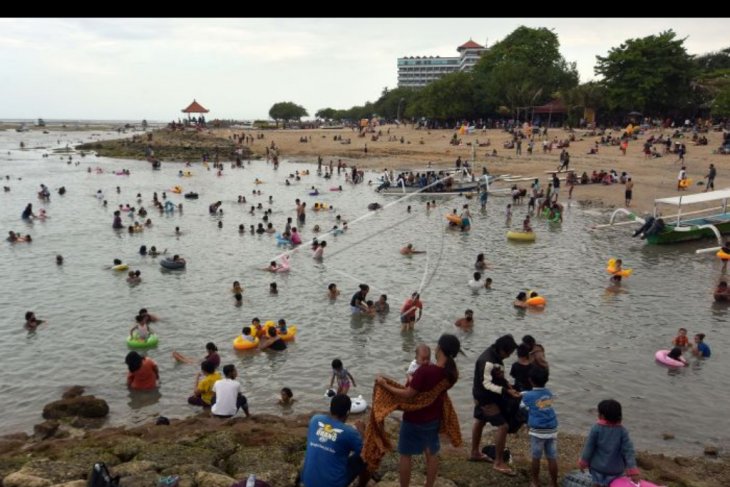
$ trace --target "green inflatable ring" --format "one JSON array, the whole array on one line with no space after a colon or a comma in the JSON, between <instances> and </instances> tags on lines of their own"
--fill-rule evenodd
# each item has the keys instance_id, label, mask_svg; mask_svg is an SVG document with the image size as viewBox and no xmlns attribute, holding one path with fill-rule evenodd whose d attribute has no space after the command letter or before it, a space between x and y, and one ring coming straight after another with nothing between
<instances>
[{"instance_id":1,"label":"green inflatable ring","mask_svg":"<svg viewBox=\"0 0 730 487\"><path fill-rule=\"evenodd\" d=\"M158 339L157 335L153 333L149 335L148 339L143 341L138 339L136 333L135 336L127 339L127 343L128 347L136 349L144 349L156 347L158 344Z\"/></svg>"}]
</instances>

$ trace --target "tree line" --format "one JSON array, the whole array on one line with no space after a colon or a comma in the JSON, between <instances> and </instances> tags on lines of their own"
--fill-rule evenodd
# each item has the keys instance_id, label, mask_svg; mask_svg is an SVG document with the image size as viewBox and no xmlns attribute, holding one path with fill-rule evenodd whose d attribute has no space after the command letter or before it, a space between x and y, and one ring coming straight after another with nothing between
<instances>
[{"instance_id":1,"label":"tree line","mask_svg":"<svg viewBox=\"0 0 730 487\"><path fill-rule=\"evenodd\" d=\"M348 120L352 121L377 116L390 120L423 118L450 123L458 121L492 118L524 118L530 107L542 105L552 100L560 100L566 108L569 123L576 124L587 108L597 112L599 121L622 121L632 111L646 116L663 118L730 117L730 48L695 56L688 53L682 40L671 30L641 38L629 39L602 56L598 56L594 70L599 80L580 83L575 63L566 61L561 54L558 36L548 28L530 28L521 26L486 51L471 72L453 72L419 89L407 88L384 89L378 100L346 109L323 108L314 113L317 118L336 121ZM274 104L269 115L276 120L293 120L308 115L304 108L291 102Z\"/></svg>"}]
</instances>

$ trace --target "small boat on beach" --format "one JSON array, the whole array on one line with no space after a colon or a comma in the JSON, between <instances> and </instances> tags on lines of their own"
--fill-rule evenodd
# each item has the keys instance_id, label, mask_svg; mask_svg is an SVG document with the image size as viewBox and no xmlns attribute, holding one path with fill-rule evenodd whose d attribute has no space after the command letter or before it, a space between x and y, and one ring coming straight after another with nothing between
<instances>
[{"instance_id":1,"label":"small boat on beach","mask_svg":"<svg viewBox=\"0 0 730 487\"><path fill-rule=\"evenodd\" d=\"M728 213L727 203L730 198L730 189L714 191L656 199L652 219L638 217L628 209L620 208L613 212L608 225L602 225L598 228L629 223L631 222L613 223L619 214L627 215L631 220L644 226L645 239L648 244L667 244L683 242L715 237L719 245L722 245L722 234L730 234L730 213ZM707 205L714 202L721 202L721 206L706 207L695 211L681 213L687 205ZM667 216L663 215L658 211L659 205L668 205L676 207L677 214ZM713 249L705 249L702 251L710 251ZM648 220L651 226L647 225Z\"/></svg>"}]
</instances>

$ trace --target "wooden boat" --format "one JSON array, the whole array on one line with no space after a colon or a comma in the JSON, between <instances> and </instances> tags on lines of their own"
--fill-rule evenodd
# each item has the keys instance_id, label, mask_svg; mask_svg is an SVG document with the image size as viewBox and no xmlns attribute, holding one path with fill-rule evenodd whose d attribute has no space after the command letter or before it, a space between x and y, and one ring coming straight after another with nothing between
<instances>
[{"instance_id":1,"label":"wooden boat","mask_svg":"<svg viewBox=\"0 0 730 487\"><path fill-rule=\"evenodd\" d=\"M658 232L646 236L645 241L650 244L667 244L683 242L715 237L719 245L722 245L722 234L730 234L730 213L728 213L727 203L730 198L730 189L655 199L653 217L664 221L664 228ZM646 221L625 208L619 208L612 214L609 226L614 224L615 217L619 214L625 214L634 221L643 225ZM721 202L721 206L710 207L689 212L683 214L682 210L688 205L696 205L707 204L713 202ZM669 205L677 208L677 214L669 216L662 216L658 210L659 205Z\"/></svg>"}]
</instances>

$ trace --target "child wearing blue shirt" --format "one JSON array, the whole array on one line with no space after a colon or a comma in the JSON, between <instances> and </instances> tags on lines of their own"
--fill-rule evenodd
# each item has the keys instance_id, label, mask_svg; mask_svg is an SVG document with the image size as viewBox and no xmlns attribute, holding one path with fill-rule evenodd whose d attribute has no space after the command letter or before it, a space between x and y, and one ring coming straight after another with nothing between
<instances>
[{"instance_id":1,"label":"child wearing blue shirt","mask_svg":"<svg viewBox=\"0 0 730 487\"><path fill-rule=\"evenodd\" d=\"M640 479L640 473L636 463L634 447L627 430L621 425L622 417L622 411L621 404L617 401L610 399L602 401L598 404L598 411L599 421L591 428L581 455L579 466L583 472L587 467L591 475L594 487L608 487L612 481L625 475L629 476L634 483L638 483Z\"/></svg>"},{"instance_id":2,"label":"child wearing blue shirt","mask_svg":"<svg viewBox=\"0 0 730 487\"><path fill-rule=\"evenodd\" d=\"M532 385L532 390L523 392L521 407L526 408L529 414L528 421L532 458L531 477L531 487L539 486L540 461L544 452L547 459L551 487L558 487L557 442L557 432L558 422L556 414L553 408L553 396L551 391L545 387L549 377L549 370L539 367L532 367L529 372L529 380Z\"/></svg>"},{"instance_id":3,"label":"child wearing blue shirt","mask_svg":"<svg viewBox=\"0 0 730 487\"><path fill-rule=\"evenodd\" d=\"M707 358L711 357L711 351L709 346L704 342L705 334L701 333L696 334L694 338L695 346L692 352L696 357Z\"/></svg>"}]
</instances>

